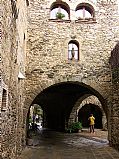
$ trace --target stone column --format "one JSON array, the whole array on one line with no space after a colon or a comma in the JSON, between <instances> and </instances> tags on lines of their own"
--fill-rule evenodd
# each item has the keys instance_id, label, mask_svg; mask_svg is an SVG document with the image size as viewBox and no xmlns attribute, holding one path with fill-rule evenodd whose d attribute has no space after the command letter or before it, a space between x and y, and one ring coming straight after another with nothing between
<instances>
[{"instance_id":1,"label":"stone column","mask_svg":"<svg viewBox=\"0 0 119 159\"><path fill-rule=\"evenodd\" d=\"M106 115L103 114L102 119L102 128L103 130L107 130L107 120Z\"/></svg>"},{"instance_id":2,"label":"stone column","mask_svg":"<svg viewBox=\"0 0 119 159\"><path fill-rule=\"evenodd\" d=\"M111 116L109 122L109 141L110 145L114 147L119 150L119 84L118 82L114 82L112 85L112 96L111 101L112 99L111 104L110 112Z\"/></svg>"}]
</instances>

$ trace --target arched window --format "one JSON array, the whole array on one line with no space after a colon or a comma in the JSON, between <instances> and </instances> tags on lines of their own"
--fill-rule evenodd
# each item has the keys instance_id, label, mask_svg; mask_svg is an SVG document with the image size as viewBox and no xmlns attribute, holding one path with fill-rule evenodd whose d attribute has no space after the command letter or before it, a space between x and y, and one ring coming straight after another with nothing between
<instances>
[{"instance_id":1,"label":"arched window","mask_svg":"<svg viewBox=\"0 0 119 159\"><path fill-rule=\"evenodd\" d=\"M26 0L26 3L28 7L29 5L29 0Z\"/></svg>"},{"instance_id":2,"label":"arched window","mask_svg":"<svg viewBox=\"0 0 119 159\"><path fill-rule=\"evenodd\" d=\"M95 17L94 10L94 9L90 4L86 3L83 3L79 4L76 8L76 18L80 20L81 19L90 19Z\"/></svg>"},{"instance_id":3,"label":"arched window","mask_svg":"<svg viewBox=\"0 0 119 159\"><path fill-rule=\"evenodd\" d=\"M77 41L73 40L71 40L68 45L68 59L71 60L79 60L79 43Z\"/></svg>"},{"instance_id":4,"label":"arched window","mask_svg":"<svg viewBox=\"0 0 119 159\"><path fill-rule=\"evenodd\" d=\"M60 1L62 2L55 2L51 5L50 10L50 19L70 19L70 9L68 5L69 4L65 4L67 3Z\"/></svg>"},{"instance_id":5,"label":"arched window","mask_svg":"<svg viewBox=\"0 0 119 159\"><path fill-rule=\"evenodd\" d=\"M8 106L8 86L6 85L2 79L1 80L2 85L1 90L0 96L1 102L1 111L4 112L7 110Z\"/></svg>"},{"instance_id":6,"label":"arched window","mask_svg":"<svg viewBox=\"0 0 119 159\"><path fill-rule=\"evenodd\" d=\"M16 0L11 0L12 12L13 18L16 19L18 18L18 13L16 4Z\"/></svg>"}]
</instances>

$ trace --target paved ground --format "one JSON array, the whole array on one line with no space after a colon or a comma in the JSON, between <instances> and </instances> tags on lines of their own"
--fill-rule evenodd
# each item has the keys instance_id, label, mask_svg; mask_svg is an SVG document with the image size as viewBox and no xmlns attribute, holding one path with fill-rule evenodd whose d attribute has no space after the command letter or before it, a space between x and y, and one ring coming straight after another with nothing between
<instances>
[{"instance_id":1,"label":"paved ground","mask_svg":"<svg viewBox=\"0 0 119 159\"><path fill-rule=\"evenodd\" d=\"M39 131L39 133L30 140L29 139L29 144L18 159L119 159L119 152L118 152L114 149L108 146L107 133L106 131L95 130L95 134L90 134L86 129L82 131L84 132L67 134L65 133L61 133L49 131Z\"/></svg>"}]
</instances>

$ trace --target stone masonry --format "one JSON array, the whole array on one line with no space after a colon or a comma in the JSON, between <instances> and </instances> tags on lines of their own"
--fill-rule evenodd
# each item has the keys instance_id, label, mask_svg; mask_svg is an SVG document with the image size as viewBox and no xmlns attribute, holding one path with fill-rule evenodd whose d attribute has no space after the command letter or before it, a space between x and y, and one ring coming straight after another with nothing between
<instances>
[{"instance_id":1,"label":"stone masonry","mask_svg":"<svg viewBox=\"0 0 119 159\"><path fill-rule=\"evenodd\" d=\"M118 23L119 23L117 19L118 15L118 6L116 1L98 1L94 2L90 1L85 2L92 5L95 11L95 21L77 21L74 16L75 9L79 2L80 1L67 1L69 0L62 1L68 4L70 9L71 9L70 20L65 21L58 21L50 19L50 7L54 1L39 1L35 0L30 2L28 9L28 32L27 51L26 80L27 86L27 90L26 94L28 97L25 102L25 108L24 113L27 114L29 107L36 96L44 89L54 84L62 82L71 81L77 81L85 84L97 91L96 96L99 98L100 94L104 100L99 99L106 114L107 115L109 124L110 124L110 120L111 92L111 75L109 63L109 58L111 55L111 51L116 44L118 37ZM70 40L75 40L79 42L79 61L72 61L68 60L68 44ZM112 137L109 135L109 141L112 142ZM113 140L119 141L115 135ZM109 134L111 134L112 132L110 127Z\"/></svg>"},{"instance_id":2,"label":"stone masonry","mask_svg":"<svg viewBox=\"0 0 119 159\"><path fill-rule=\"evenodd\" d=\"M70 119L69 123L70 122L77 120L76 118L78 117L78 113L81 108L87 104L93 104L98 107L99 107L102 112L102 124L103 130L106 130L107 128L107 120L106 115L103 109L102 110L102 105L100 101L99 101L97 97L92 95L93 96L90 96L81 101L80 100L76 102L75 106L74 106L70 115L69 121Z\"/></svg>"},{"instance_id":3,"label":"stone masonry","mask_svg":"<svg viewBox=\"0 0 119 159\"><path fill-rule=\"evenodd\" d=\"M77 101L81 102L91 95L95 95L101 103L103 111L106 115L108 123L109 144L117 148L119 144L119 121L118 106L119 96L118 98L119 89L118 84L116 85L112 84L112 80L111 71L109 63L109 59L111 55L111 51L117 43L119 32L118 4L116 0L99 0L95 1L89 0L85 0L85 4L90 4L94 10L95 16L93 20L77 20L75 16L75 10L79 3L84 3L84 1L72 0L28 0L0 0L0 33L1 37L0 50L1 59L0 70L1 77L0 78L0 121L2 130L1 131L1 144L0 157L4 159L16 159L22 150L26 143L26 121L29 109L35 97L48 87L63 82L78 82L79 84L91 89L94 94L86 94ZM70 19L64 20L50 19L51 6L55 3L63 4L67 6L70 11ZM77 41L79 44L79 60L68 60L68 45L70 41Z\"/></svg>"},{"instance_id":4,"label":"stone masonry","mask_svg":"<svg viewBox=\"0 0 119 159\"><path fill-rule=\"evenodd\" d=\"M20 0L16 1L12 0L5 1L7 0L1 0L0 5L1 15L0 13L1 31L1 46L0 50L1 60L1 66L0 71L1 75L0 80L0 112L1 134L1 143L0 158L13 159L15 159L18 154L20 153L23 148L23 118L24 96L24 82L19 75L19 73L20 73L24 74L25 70L25 40L27 30L26 29L26 4L24 0Z\"/></svg>"}]
</instances>

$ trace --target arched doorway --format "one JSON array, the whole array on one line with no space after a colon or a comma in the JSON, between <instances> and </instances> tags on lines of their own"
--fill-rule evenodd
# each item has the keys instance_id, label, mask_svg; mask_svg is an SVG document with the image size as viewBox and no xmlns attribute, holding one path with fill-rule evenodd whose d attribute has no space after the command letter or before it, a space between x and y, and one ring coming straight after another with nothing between
<instances>
[{"instance_id":1,"label":"arched doorway","mask_svg":"<svg viewBox=\"0 0 119 159\"><path fill-rule=\"evenodd\" d=\"M40 105L43 111L43 123L44 127L52 129L52 130L63 131L65 130L65 127L69 120L70 114L77 101L85 95L88 94L98 96L99 100L103 103L104 112L106 109L106 105L104 100L102 96L95 90L89 86L84 84L85 83L73 82L63 82L61 83L55 84L45 89L36 96L31 105L36 104ZM95 108L93 107L95 106L91 106L91 109ZM107 112L104 113L107 114ZM96 110L98 110L97 108ZM101 125L100 126L101 128Z\"/></svg>"},{"instance_id":2,"label":"arched doorway","mask_svg":"<svg viewBox=\"0 0 119 159\"><path fill-rule=\"evenodd\" d=\"M33 133L31 132L38 130L36 129L41 129L43 126L43 111L41 107L39 106L41 105L35 104L34 104L30 106L27 116L27 136L30 137L30 133Z\"/></svg>"},{"instance_id":3,"label":"arched doorway","mask_svg":"<svg viewBox=\"0 0 119 159\"><path fill-rule=\"evenodd\" d=\"M82 126L87 128L88 126L89 128L89 124L88 119L91 113L92 114L93 114L95 118L95 128L102 129L102 112L100 108L101 107L99 107L96 105L89 103L91 104L87 104L85 105L79 110L78 115L78 119L82 124Z\"/></svg>"}]
</instances>

